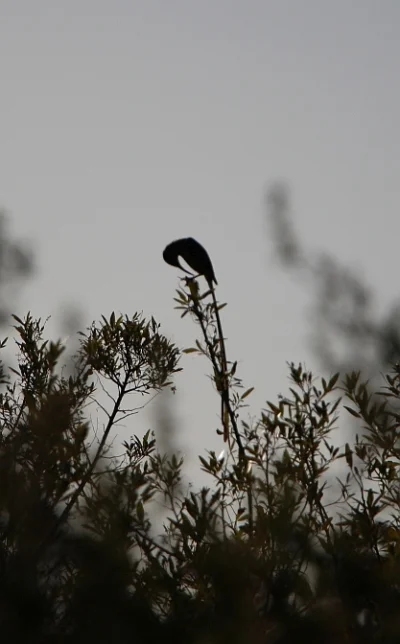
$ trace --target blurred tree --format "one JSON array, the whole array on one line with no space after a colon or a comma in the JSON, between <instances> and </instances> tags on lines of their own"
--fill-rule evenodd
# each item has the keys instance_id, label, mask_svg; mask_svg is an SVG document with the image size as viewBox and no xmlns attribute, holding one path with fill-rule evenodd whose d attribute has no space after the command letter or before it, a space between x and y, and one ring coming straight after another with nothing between
<instances>
[{"instance_id":1,"label":"blurred tree","mask_svg":"<svg viewBox=\"0 0 400 644\"><path fill-rule=\"evenodd\" d=\"M13 309L15 297L18 289L21 283L33 274L34 267L32 251L20 241L12 239L8 230L8 219L4 211L0 211L0 325L6 324Z\"/></svg>"},{"instance_id":2,"label":"blurred tree","mask_svg":"<svg viewBox=\"0 0 400 644\"><path fill-rule=\"evenodd\" d=\"M314 296L314 305L309 317L312 327L313 347L324 369L345 372L358 368L367 376L374 378L400 360L400 304L396 301L381 319L377 319L373 305L373 295L371 290L353 270L341 265L334 257L305 248L295 231L291 214L289 189L284 184L276 183L267 192L267 217L278 260L301 279L303 284L308 283Z\"/></svg>"}]
</instances>

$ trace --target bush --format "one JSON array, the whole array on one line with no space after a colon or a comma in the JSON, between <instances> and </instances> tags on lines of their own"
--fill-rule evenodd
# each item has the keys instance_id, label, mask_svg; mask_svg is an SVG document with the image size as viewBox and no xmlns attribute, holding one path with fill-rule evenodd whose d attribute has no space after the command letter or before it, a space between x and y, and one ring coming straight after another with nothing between
<instances>
[{"instance_id":1,"label":"bush","mask_svg":"<svg viewBox=\"0 0 400 644\"><path fill-rule=\"evenodd\" d=\"M201 336L187 352L201 353L210 361L212 378L221 403L221 436L228 428L230 439L222 456L210 451L199 456L199 466L210 476L209 486L185 494L182 490L182 459L158 453L153 433L123 443L124 455L114 457L109 449L113 428L137 411L132 400L173 386L173 376L178 370L180 351L162 335L154 319L147 321L141 316L104 318L82 334L73 376L63 377L61 344L44 340L45 328L39 320L16 318L18 368L1 368L0 499L0 629L4 642L135 642L236 643L333 642L398 642L400 637L399 588L400 532L399 528L398 401L400 394L400 367L386 376L385 387L374 396L357 373L317 380L300 365L289 364L291 385L287 397L268 403L252 426L240 418L252 390L244 388L236 373L236 363L227 361L215 293L200 294L197 281L188 280L176 297L178 308L197 323ZM339 422L350 414L360 422L360 430L350 445L338 434ZM166 507L162 535L157 534L157 499ZM97 418L89 415L95 407Z\"/></svg>"}]
</instances>

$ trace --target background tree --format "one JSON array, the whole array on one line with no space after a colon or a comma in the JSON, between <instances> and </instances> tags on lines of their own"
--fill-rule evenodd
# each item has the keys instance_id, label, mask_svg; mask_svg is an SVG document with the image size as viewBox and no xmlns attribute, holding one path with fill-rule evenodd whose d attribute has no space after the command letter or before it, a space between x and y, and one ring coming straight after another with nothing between
<instances>
[{"instance_id":1,"label":"background tree","mask_svg":"<svg viewBox=\"0 0 400 644\"><path fill-rule=\"evenodd\" d=\"M8 228L8 218L5 212L0 210L0 325L5 325L8 321L13 308L18 291L25 280L33 274L34 268L33 254L30 248L20 240L13 239Z\"/></svg>"},{"instance_id":2,"label":"background tree","mask_svg":"<svg viewBox=\"0 0 400 644\"><path fill-rule=\"evenodd\" d=\"M398 300L394 301L387 312L379 320L374 309L374 299L372 290L351 268L342 265L331 255L305 247L295 230L288 187L278 181L268 189L267 196L267 221L275 246L276 256L282 266L292 271L313 294L313 303L309 318L312 328L313 348L324 369L344 372L355 369L360 369L369 377L375 377L400 359L400 305Z\"/></svg>"}]
</instances>

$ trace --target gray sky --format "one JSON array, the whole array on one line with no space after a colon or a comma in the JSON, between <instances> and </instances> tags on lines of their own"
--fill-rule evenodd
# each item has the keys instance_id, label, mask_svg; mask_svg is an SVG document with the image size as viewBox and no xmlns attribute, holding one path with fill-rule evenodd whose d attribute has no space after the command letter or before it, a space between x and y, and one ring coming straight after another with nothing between
<instances>
[{"instance_id":1,"label":"gray sky","mask_svg":"<svg viewBox=\"0 0 400 644\"><path fill-rule=\"evenodd\" d=\"M113 310L131 313L139 309L161 321L164 332L182 347L192 344L196 329L187 318L181 320L172 300L178 281L178 272L162 263L162 249L173 238L192 235L204 244L212 257L219 284L218 298L229 303L223 314L229 357L239 362L238 375L257 390L250 400L252 414L286 388L287 360L313 362L306 342L305 291L275 267L263 215L263 198L267 184L283 178L291 188L297 230L310 247L325 249L361 269L379 292L379 307L397 294L399 237L400 101L400 2L396 0L142 0L0 0L0 204L12 214L14 234L33 240L38 259L38 274L25 291L19 311L57 320L70 303L81 306L87 322ZM184 445L220 449L222 442L212 433L217 423L218 401L211 393L204 360L187 355L182 361L186 376L178 378L178 415ZM142 421L131 429L141 432Z\"/></svg>"}]
</instances>

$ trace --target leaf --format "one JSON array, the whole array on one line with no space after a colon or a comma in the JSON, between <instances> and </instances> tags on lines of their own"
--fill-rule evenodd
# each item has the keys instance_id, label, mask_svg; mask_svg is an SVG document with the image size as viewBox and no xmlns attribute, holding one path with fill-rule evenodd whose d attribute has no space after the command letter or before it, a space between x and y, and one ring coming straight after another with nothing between
<instances>
[{"instance_id":1,"label":"leaf","mask_svg":"<svg viewBox=\"0 0 400 644\"><path fill-rule=\"evenodd\" d=\"M202 469L207 472L211 472L213 468L212 465L201 456L199 456L199 459L203 467Z\"/></svg>"},{"instance_id":2,"label":"leaf","mask_svg":"<svg viewBox=\"0 0 400 644\"><path fill-rule=\"evenodd\" d=\"M327 388L329 391L333 389L335 386L339 378L340 373L338 372L332 376L328 383Z\"/></svg>"},{"instance_id":3,"label":"leaf","mask_svg":"<svg viewBox=\"0 0 400 644\"><path fill-rule=\"evenodd\" d=\"M200 342L197 339L196 341L196 345L200 353L204 353L204 349Z\"/></svg>"},{"instance_id":4,"label":"leaf","mask_svg":"<svg viewBox=\"0 0 400 644\"><path fill-rule=\"evenodd\" d=\"M267 401L267 404L273 412L277 415L279 415L281 410L272 403L269 401Z\"/></svg>"},{"instance_id":5,"label":"leaf","mask_svg":"<svg viewBox=\"0 0 400 644\"><path fill-rule=\"evenodd\" d=\"M357 412L351 408L345 405L344 404L344 408L353 416L357 418L361 418L361 415Z\"/></svg>"},{"instance_id":6,"label":"leaf","mask_svg":"<svg viewBox=\"0 0 400 644\"><path fill-rule=\"evenodd\" d=\"M137 516L140 522L142 522L144 518L144 510L143 503L140 501L139 500L136 506L136 510Z\"/></svg>"},{"instance_id":7,"label":"leaf","mask_svg":"<svg viewBox=\"0 0 400 644\"><path fill-rule=\"evenodd\" d=\"M301 398L295 389L291 388L289 388L290 391L294 397L295 401L295 402L299 403L301 402Z\"/></svg>"},{"instance_id":8,"label":"leaf","mask_svg":"<svg viewBox=\"0 0 400 644\"><path fill-rule=\"evenodd\" d=\"M348 443L346 443L345 448L345 458L348 465L352 470L353 464L353 453Z\"/></svg>"},{"instance_id":9,"label":"leaf","mask_svg":"<svg viewBox=\"0 0 400 644\"><path fill-rule=\"evenodd\" d=\"M246 398L253 392L254 388L255 387L251 387L244 392L241 397L241 400L244 400Z\"/></svg>"},{"instance_id":10,"label":"leaf","mask_svg":"<svg viewBox=\"0 0 400 644\"><path fill-rule=\"evenodd\" d=\"M333 415L333 414L336 410L342 399L342 398L339 397L334 403L331 408L330 410L330 414Z\"/></svg>"},{"instance_id":11,"label":"leaf","mask_svg":"<svg viewBox=\"0 0 400 644\"><path fill-rule=\"evenodd\" d=\"M198 353L199 351L198 349L194 347L190 347L190 348L183 349L182 353L186 354L195 353L195 352Z\"/></svg>"}]
</instances>

